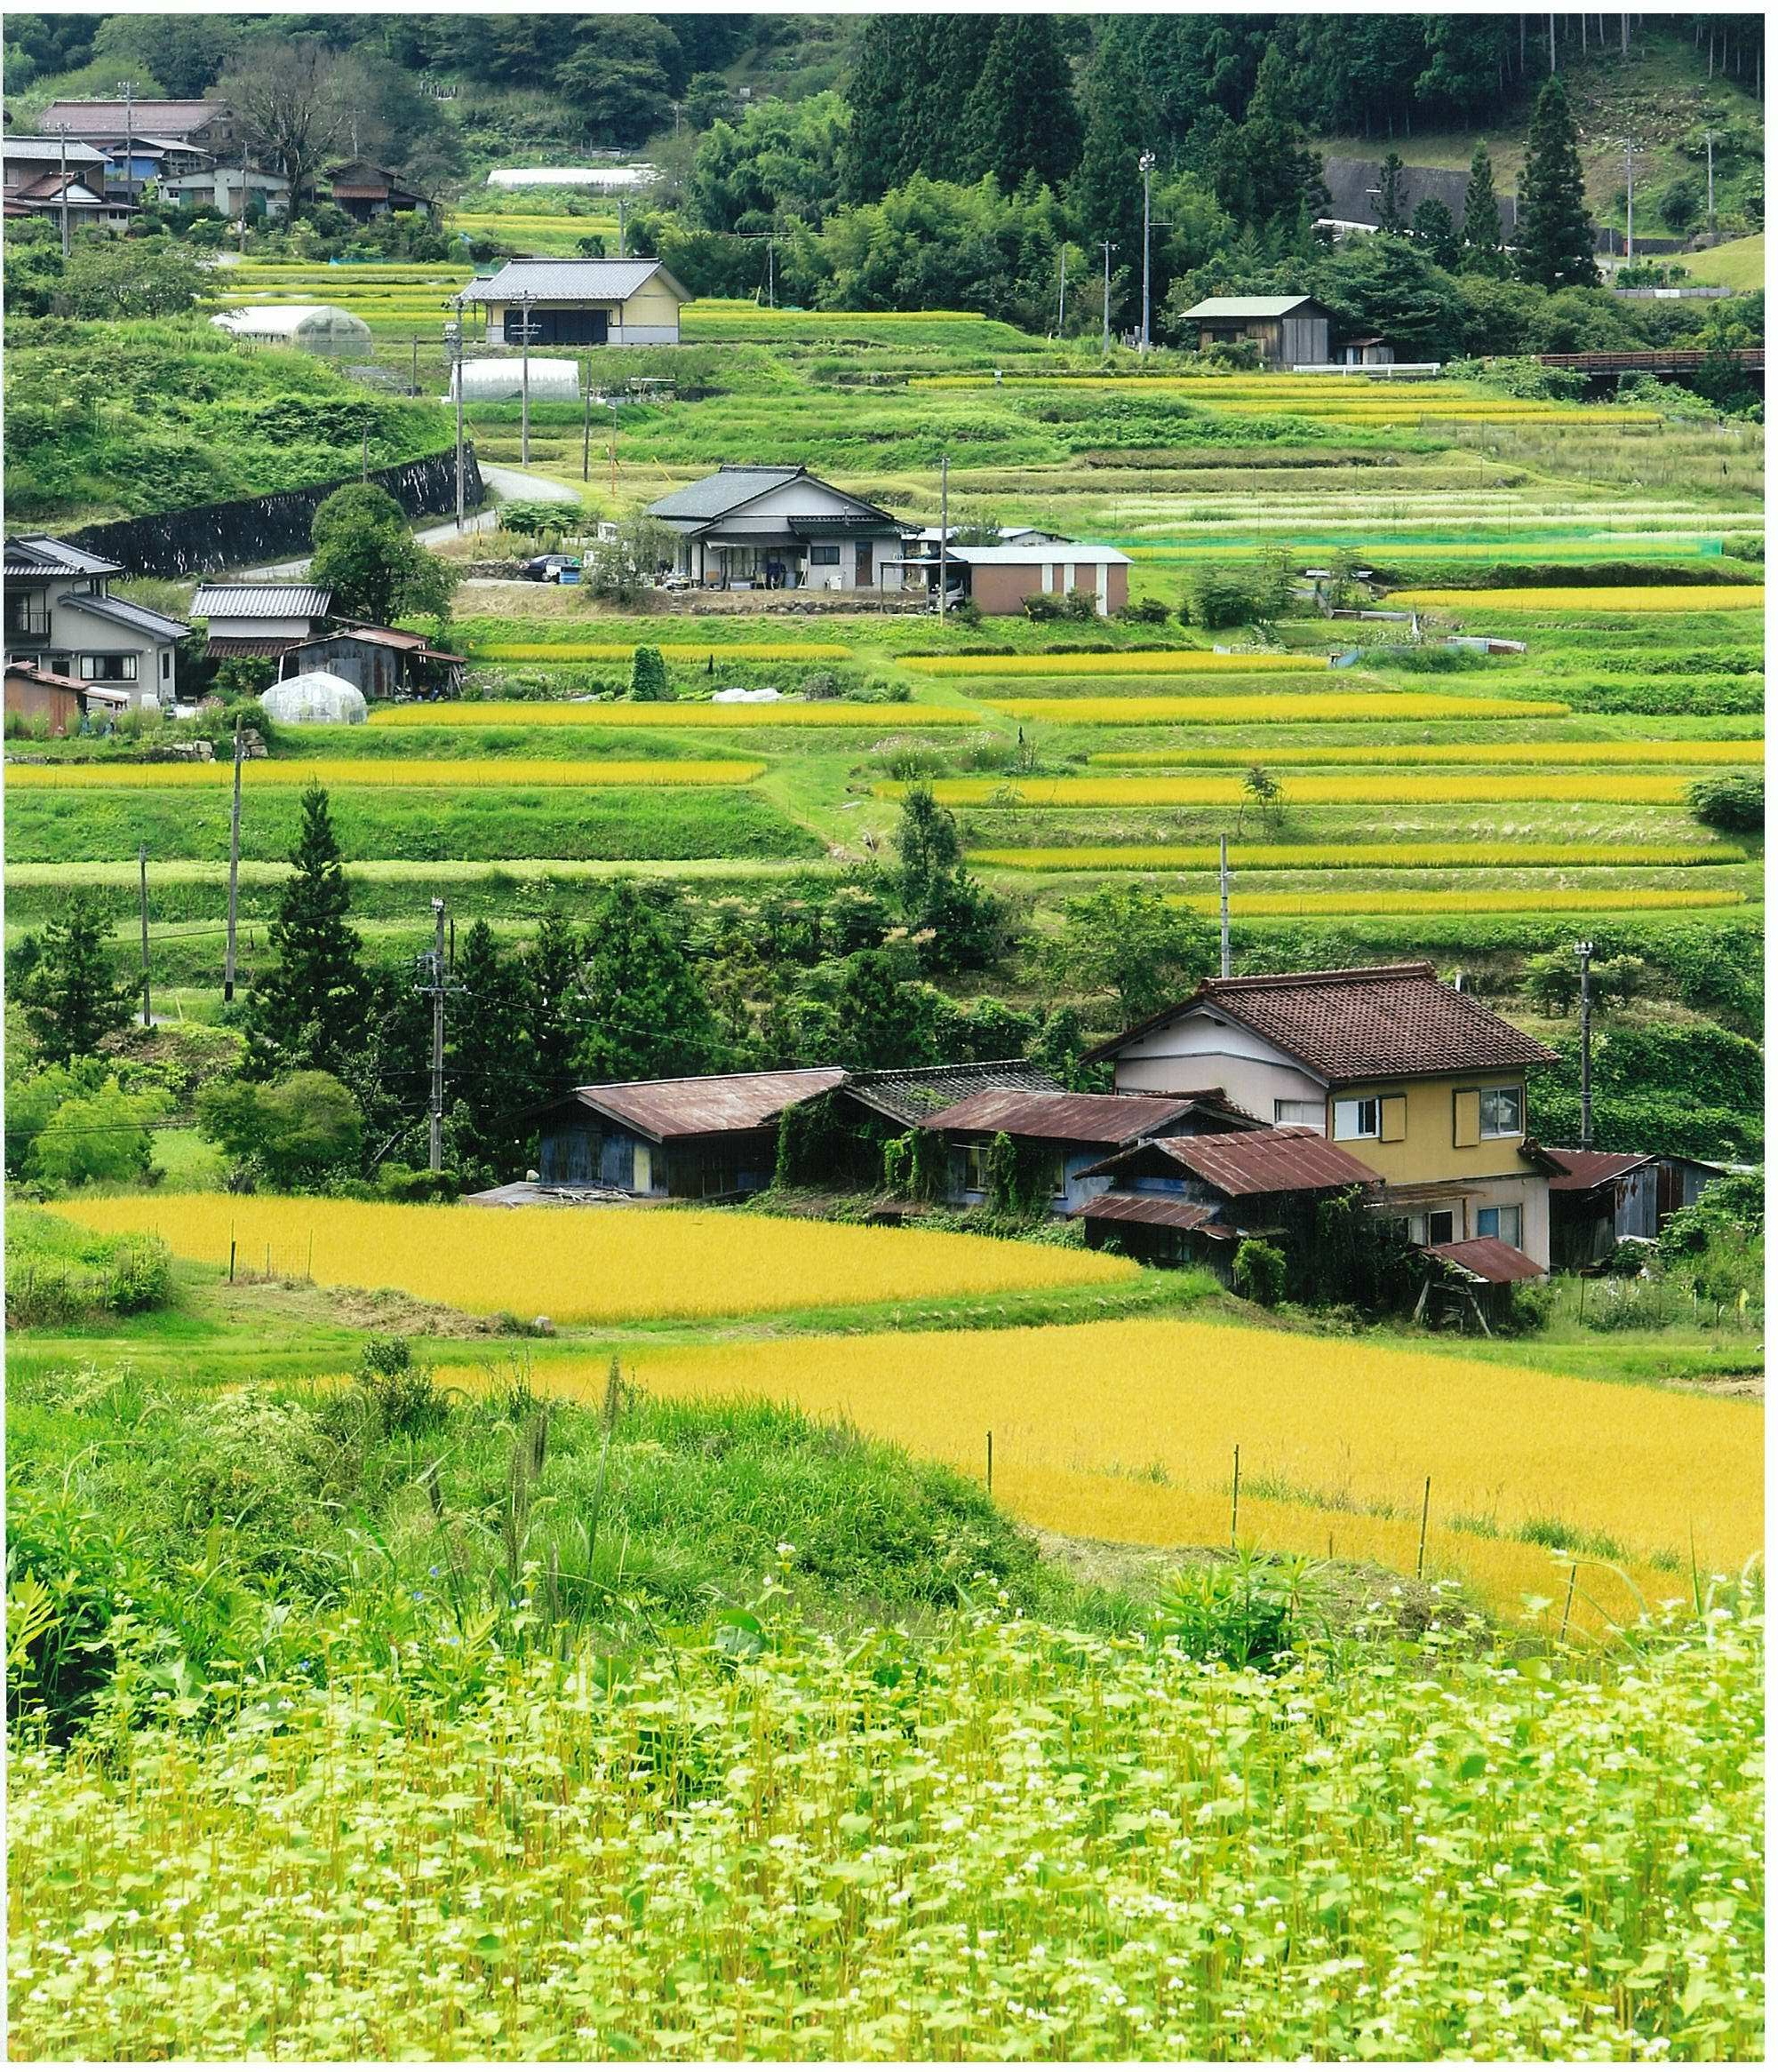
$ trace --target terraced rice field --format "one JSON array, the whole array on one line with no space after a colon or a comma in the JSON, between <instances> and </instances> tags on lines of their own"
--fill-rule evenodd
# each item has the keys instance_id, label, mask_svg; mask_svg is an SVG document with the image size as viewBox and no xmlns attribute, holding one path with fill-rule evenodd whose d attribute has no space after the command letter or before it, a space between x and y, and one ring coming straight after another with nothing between
<instances>
[{"instance_id":1,"label":"terraced rice field","mask_svg":"<svg viewBox=\"0 0 1778 2072\"><path fill-rule=\"evenodd\" d=\"M1717 765L1758 765L1764 763L1764 742L1756 739L1699 740L1683 738L1670 741L1571 741L1367 744L1361 748L1290 745L1268 749L1265 761L1280 766L1349 765L1360 759L1365 766L1572 764L1601 767L1673 764L1693 767ZM1182 745L1178 748L1095 753L1088 760L1096 767L1142 769L1184 764L1211 766L1250 763L1251 753ZM1528 708L1504 701L1479 700L1462 712L1402 717L1521 717ZM1021 716L1048 716L1040 711L1021 708ZM1193 716L1184 713L1163 715L1169 720ZM1392 719L1397 715L1388 711L1373 716ZM1132 712L1128 718L1136 722L1143 715Z\"/></svg>"},{"instance_id":2,"label":"terraced rice field","mask_svg":"<svg viewBox=\"0 0 1778 2072\"><path fill-rule=\"evenodd\" d=\"M1513 720L1563 716L1570 708L1554 700L1469 697L1400 690L1371 695L1291 691L1237 696L1204 695L1181 698L1162 696L993 698L985 700L994 710L1016 720L1092 726L1184 724L1200 726L1397 723L1426 721Z\"/></svg>"},{"instance_id":3,"label":"terraced rice field","mask_svg":"<svg viewBox=\"0 0 1778 2072\"><path fill-rule=\"evenodd\" d=\"M1686 777L1638 774L1581 773L1368 777L1355 771L1337 777L1311 777L1291 778L1287 791L1289 802L1304 805L1394 805L1561 801L1678 804L1687 795ZM957 806L1120 808L1183 806L1240 806L1249 796L1240 780L1229 777L1142 778L948 778L933 784L934 796L943 804ZM903 781L885 781L873 787L878 797L900 798L908 788Z\"/></svg>"},{"instance_id":4,"label":"terraced rice field","mask_svg":"<svg viewBox=\"0 0 1778 2072\"><path fill-rule=\"evenodd\" d=\"M678 700L669 703L563 700L556 701L482 701L416 704L382 708L370 716L372 727L403 729L502 726L526 728L832 728L861 729L954 727L981 724L981 715L969 706L907 702L890 705L829 700L721 704Z\"/></svg>"},{"instance_id":5,"label":"terraced rice field","mask_svg":"<svg viewBox=\"0 0 1778 2072\"><path fill-rule=\"evenodd\" d=\"M1556 586L1495 587L1482 591L1447 589L1405 589L1391 594L1391 604L1451 610L1572 614L1583 618L1621 613L1683 613L1764 610L1764 589L1761 585L1725 585L1559 587Z\"/></svg>"},{"instance_id":6,"label":"terraced rice field","mask_svg":"<svg viewBox=\"0 0 1778 2072\"><path fill-rule=\"evenodd\" d=\"M1245 871L1366 871L1379 870L1519 871L1535 868L1673 868L1745 863L1746 853L1726 843L1701 842L1689 846L1521 842L1491 844L1423 842L1274 845L1230 843L1230 867ZM1221 854L1216 845L1083 845L1063 847L971 850L970 861L990 867L1033 871L1189 871L1217 868Z\"/></svg>"},{"instance_id":7,"label":"terraced rice field","mask_svg":"<svg viewBox=\"0 0 1778 2072\"><path fill-rule=\"evenodd\" d=\"M244 765L243 787L258 790L295 786L437 788L610 787L712 787L745 785L762 773L764 763L721 760L578 761L522 757L446 760L323 758L255 761ZM219 761L184 764L75 763L10 766L5 775L8 788L62 790L227 788L232 782L232 765Z\"/></svg>"}]
</instances>

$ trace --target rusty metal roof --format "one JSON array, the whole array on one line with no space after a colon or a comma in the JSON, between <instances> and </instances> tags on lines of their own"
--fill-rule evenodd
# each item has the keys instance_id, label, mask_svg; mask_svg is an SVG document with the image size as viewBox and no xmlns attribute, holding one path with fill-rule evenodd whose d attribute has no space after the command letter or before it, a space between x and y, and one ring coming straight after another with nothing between
<instances>
[{"instance_id":1,"label":"rusty metal roof","mask_svg":"<svg viewBox=\"0 0 1778 2072\"><path fill-rule=\"evenodd\" d=\"M1422 1247L1427 1254L1455 1266L1467 1277L1493 1286L1543 1279L1545 1271L1521 1250L1496 1238L1479 1238Z\"/></svg>"},{"instance_id":2,"label":"rusty metal roof","mask_svg":"<svg viewBox=\"0 0 1778 2072\"><path fill-rule=\"evenodd\" d=\"M997 1132L1048 1141L1117 1145L1159 1135L1188 1114L1195 1104L1194 1096L1157 1096L1002 1088L976 1091L926 1119L926 1126L934 1129Z\"/></svg>"},{"instance_id":3,"label":"rusty metal roof","mask_svg":"<svg viewBox=\"0 0 1778 2072\"><path fill-rule=\"evenodd\" d=\"M1546 1064L1557 1055L1467 995L1439 981L1429 962L1204 980L1194 993L1086 1054L1088 1061L1112 1056L1140 1038L1189 1013L1222 1015L1248 1027L1301 1062L1328 1084Z\"/></svg>"},{"instance_id":4,"label":"rusty metal roof","mask_svg":"<svg viewBox=\"0 0 1778 2072\"><path fill-rule=\"evenodd\" d=\"M1563 1150L1543 1147L1544 1156L1560 1168L1551 1179L1551 1192L1585 1192L1613 1181L1623 1174L1651 1162L1648 1154L1606 1153L1585 1150Z\"/></svg>"},{"instance_id":5,"label":"rusty metal roof","mask_svg":"<svg viewBox=\"0 0 1778 2072\"><path fill-rule=\"evenodd\" d=\"M1220 1191L1232 1197L1381 1184L1380 1175L1315 1130L1287 1127L1158 1140L1156 1149Z\"/></svg>"},{"instance_id":6,"label":"rusty metal roof","mask_svg":"<svg viewBox=\"0 0 1778 2072\"><path fill-rule=\"evenodd\" d=\"M830 1067L607 1084L576 1088L571 1097L581 1105L657 1142L761 1128L772 1123L785 1109L841 1085L847 1077L843 1067Z\"/></svg>"},{"instance_id":7,"label":"rusty metal roof","mask_svg":"<svg viewBox=\"0 0 1778 2072\"><path fill-rule=\"evenodd\" d=\"M1219 1212L1208 1207L1163 1195L1108 1192L1096 1197L1072 1213L1074 1218L1146 1224L1197 1231L1210 1238L1231 1239L1236 1234L1230 1227L1217 1221Z\"/></svg>"},{"instance_id":8,"label":"rusty metal roof","mask_svg":"<svg viewBox=\"0 0 1778 2072\"><path fill-rule=\"evenodd\" d=\"M1062 1093L1059 1084L1040 1068L1022 1058L939 1066L890 1068L852 1073L847 1078L846 1093L864 1104L905 1126L923 1122L960 1101L964 1096L992 1088L1017 1088L1031 1092Z\"/></svg>"}]
</instances>

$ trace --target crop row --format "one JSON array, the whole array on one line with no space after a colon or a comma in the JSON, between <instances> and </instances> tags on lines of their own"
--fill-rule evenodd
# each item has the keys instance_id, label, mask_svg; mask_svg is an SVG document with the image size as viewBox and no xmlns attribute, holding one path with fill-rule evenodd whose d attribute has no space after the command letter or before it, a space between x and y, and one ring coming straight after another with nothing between
<instances>
[{"instance_id":1,"label":"crop row","mask_svg":"<svg viewBox=\"0 0 1778 2072\"><path fill-rule=\"evenodd\" d=\"M1368 693L1300 693L1294 690L1234 695L1066 697L984 699L993 709L1016 720L1090 726L1326 722L1375 722L1561 717L1570 709L1561 702L1399 691Z\"/></svg>"},{"instance_id":2,"label":"crop row","mask_svg":"<svg viewBox=\"0 0 1778 2072\"><path fill-rule=\"evenodd\" d=\"M1764 610L1764 587L1758 584L1530 586L1517 588L1399 590L1391 594L1391 605L1502 612L1559 612L1592 618L1615 612L1691 613Z\"/></svg>"},{"instance_id":3,"label":"crop row","mask_svg":"<svg viewBox=\"0 0 1778 2072\"><path fill-rule=\"evenodd\" d=\"M1489 843L1231 844L1231 867L1249 870L1300 871L1374 870L1517 870L1535 868L1670 868L1745 863L1746 853L1726 844L1659 845L1519 842ZM1203 870L1217 866L1220 850L1212 844L1145 845L1132 844L975 849L969 853L973 864L1004 869L1052 872L1131 870L1151 872Z\"/></svg>"},{"instance_id":4,"label":"crop row","mask_svg":"<svg viewBox=\"0 0 1778 2072\"><path fill-rule=\"evenodd\" d=\"M848 645L835 642L742 642L701 645L685 642L656 643L664 659L686 663L702 662L717 652L726 659L789 661L847 660L853 651ZM474 660L506 661L630 660L637 644L579 640L570 636L558 641L496 642L472 644L470 654Z\"/></svg>"},{"instance_id":5,"label":"crop row","mask_svg":"<svg viewBox=\"0 0 1778 2072\"><path fill-rule=\"evenodd\" d=\"M1756 739L1718 741L1478 742L1267 748L1266 761L1277 765L1373 764L1594 764L1603 766L1648 764L1693 765L1758 764L1764 761L1765 742ZM1181 748L1097 753L1088 758L1094 766L1138 769L1182 765L1246 766L1254 761L1251 750Z\"/></svg>"},{"instance_id":6,"label":"crop row","mask_svg":"<svg viewBox=\"0 0 1778 2072\"><path fill-rule=\"evenodd\" d=\"M1305 777L1288 779L1286 794L1292 804L1354 805L1598 801L1619 804L1678 804L1687 796L1688 782L1684 777L1559 772L1487 776ZM1248 795L1241 780L1232 777L1137 778L944 778L931 786L937 801L947 805L1025 807L1153 807L1198 805L1240 805ZM900 798L908 787L901 782L884 781L873 787L879 797Z\"/></svg>"},{"instance_id":7,"label":"crop row","mask_svg":"<svg viewBox=\"0 0 1778 2072\"><path fill-rule=\"evenodd\" d=\"M1470 889L1319 893L1233 893L1230 911L1236 919L1257 918L1545 912L1584 913L1715 908L1745 905L1747 895L1729 889L1536 888L1503 890ZM1217 894L1169 895L1170 903L1208 916L1218 910Z\"/></svg>"},{"instance_id":8,"label":"crop row","mask_svg":"<svg viewBox=\"0 0 1778 2072\"><path fill-rule=\"evenodd\" d=\"M373 712L370 724L378 728L472 727L714 728L766 726L801 728L913 728L978 724L981 717L969 706L903 703L889 705L828 700L720 705L704 701L633 702L554 699L402 705Z\"/></svg>"},{"instance_id":9,"label":"crop row","mask_svg":"<svg viewBox=\"0 0 1778 2072\"><path fill-rule=\"evenodd\" d=\"M493 787L726 786L747 784L764 772L763 762L707 760L604 761L505 757L449 760L329 758L250 761L244 765L244 784L250 789L320 785L430 788ZM9 764L4 774L7 789L157 789L222 788L231 781L231 765L219 760L206 763Z\"/></svg>"}]
</instances>

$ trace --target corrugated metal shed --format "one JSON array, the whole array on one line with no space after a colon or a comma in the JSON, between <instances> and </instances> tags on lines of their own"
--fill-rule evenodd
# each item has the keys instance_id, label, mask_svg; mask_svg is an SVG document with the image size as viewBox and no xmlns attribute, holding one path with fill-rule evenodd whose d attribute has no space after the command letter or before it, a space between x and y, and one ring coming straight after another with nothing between
<instances>
[{"instance_id":1,"label":"corrugated metal shed","mask_svg":"<svg viewBox=\"0 0 1778 2072\"><path fill-rule=\"evenodd\" d=\"M1160 1140L1155 1148L1221 1192L1233 1197L1381 1184L1381 1175L1316 1131L1286 1127Z\"/></svg>"},{"instance_id":2,"label":"corrugated metal shed","mask_svg":"<svg viewBox=\"0 0 1778 2072\"><path fill-rule=\"evenodd\" d=\"M1216 1220L1220 1212L1206 1206L1161 1195L1109 1192L1096 1197L1072 1214L1076 1219L1152 1225L1194 1231L1211 1238L1229 1239L1236 1235L1232 1229Z\"/></svg>"},{"instance_id":3,"label":"corrugated metal shed","mask_svg":"<svg viewBox=\"0 0 1778 2072\"><path fill-rule=\"evenodd\" d=\"M1585 1192L1615 1180L1623 1174L1651 1162L1648 1154L1615 1154L1578 1150L1557 1150L1544 1147L1544 1156L1562 1168L1550 1179L1551 1192Z\"/></svg>"},{"instance_id":4,"label":"corrugated metal shed","mask_svg":"<svg viewBox=\"0 0 1778 2072\"><path fill-rule=\"evenodd\" d=\"M575 1088L571 1098L586 1108L657 1142L757 1129L771 1124L785 1109L841 1085L847 1076L842 1067L830 1067L599 1085Z\"/></svg>"},{"instance_id":5,"label":"corrugated metal shed","mask_svg":"<svg viewBox=\"0 0 1778 2072\"><path fill-rule=\"evenodd\" d=\"M1479 1238L1422 1247L1427 1254L1457 1267L1466 1277L1488 1285L1503 1285L1543 1278L1543 1269L1519 1249L1496 1238Z\"/></svg>"},{"instance_id":6,"label":"corrugated metal shed","mask_svg":"<svg viewBox=\"0 0 1778 2072\"><path fill-rule=\"evenodd\" d=\"M1192 1011L1222 1015L1251 1029L1296 1058L1328 1083L1552 1063L1556 1054L1464 993L1439 982L1431 963L1418 963L1203 981L1193 994L1087 1054L1088 1061L1112 1056L1140 1038Z\"/></svg>"},{"instance_id":7,"label":"corrugated metal shed","mask_svg":"<svg viewBox=\"0 0 1778 2072\"><path fill-rule=\"evenodd\" d=\"M943 1131L998 1132L1055 1142L1115 1145L1131 1143L1141 1137L1160 1136L1191 1112L1193 1096L1152 1096L1032 1090L1003 1088L976 1091L926 1119L926 1127Z\"/></svg>"},{"instance_id":8,"label":"corrugated metal shed","mask_svg":"<svg viewBox=\"0 0 1778 2072\"><path fill-rule=\"evenodd\" d=\"M1230 296L1208 298L1183 314L1183 320L1249 319L1279 319L1305 308L1320 311L1322 307L1306 294L1247 297Z\"/></svg>"},{"instance_id":9,"label":"corrugated metal shed","mask_svg":"<svg viewBox=\"0 0 1778 2072\"><path fill-rule=\"evenodd\" d=\"M208 618L303 618L325 617L331 612L333 594L331 588L308 585L206 584L200 586L190 606L195 616Z\"/></svg>"},{"instance_id":10,"label":"corrugated metal shed","mask_svg":"<svg viewBox=\"0 0 1778 2072\"><path fill-rule=\"evenodd\" d=\"M466 298L479 303L510 303L527 291L541 301L623 301L635 293L658 273L683 300L686 293L656 259L511 259L493 275L472 282Z\"/></svg>"}]
</instances>

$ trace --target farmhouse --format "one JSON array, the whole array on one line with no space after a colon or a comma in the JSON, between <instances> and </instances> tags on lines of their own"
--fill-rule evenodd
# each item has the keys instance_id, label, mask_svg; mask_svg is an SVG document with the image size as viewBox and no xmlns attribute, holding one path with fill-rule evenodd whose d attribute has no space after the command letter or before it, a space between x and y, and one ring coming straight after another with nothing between
<instances>
[{"instance_id":1,"label":"farmhouse","mask_svg":"<svg viewBox=\"0 0 1778 2072\"><path fill-rule=\"evenodd\" d=\"M106 154L86 144L53 138L7 137L0 141L0 153L4 153L4 215L11 221L38 215L60 221L65 195L70 230L99 228L113 231L127 229L131 211L126 199L108 197Z\"/></svg>"},{"instance_id":2,"label":"farmhouse","mask_svg":"<svg viewBox=\"0 0 1778 2072\"><path fill-rule=\"evenodd\" d=\"M185 164L163 164L155 181L158 198L187 210L208 205L229 219L239 219L244 206L248 215L282 216L289 213L290 183L282 174L211 157L207 154L187 154Z\"/></svg>"},{"instance_id":3,"label":"farmhouse","mask_svg":"<svg viewBox=\"0 0 1778 2072\"><path fill-rule=\"evenodd\" d=\"M1300 1250L1320 1198L1354 1187L1380 1197L1382 1179L1373 1168L1317 1132L1298 1127L1254 1128L1196 1135L1162 1136L1127 1147L1081 1170L1080 1182L1099 1189L1073 1209L1093 1249L1114 1242L1131 1255L1155 1264L1204 1263L1226 1283L1232 1274L1235 1246L1248 1235L1280 1238Z\"/></svg>"},{"instance_id":4,"label":"farmhouse","mask_svg":"<svg viewBox=\"0 0 1778 2072\"><path fill-rule=\"evenodd\" d=\"M487 309L487 343L517 347L525 342L527 324L532 347L679 343L679 307L690 297L658 259L511 259L491 276L473 282L464 299Z\"/></svg>"},{"instance_id":5,"label":"farmhouse","mask_svg":"<svg viewBox=\"0 0 1778 2072\"><path fill-rule=\"evenodd\" d=\"M59 737L78 729L83 718L116 718L130 708L128 691L64 676L28 662L7 660L4 669L4 711L8 718L46 722L49 735Z\"/></svg>"},{"instance_id":6,"label":"farmhouse","mask_svg":"<svg viewBox=\"0 0 1778 2072\"><path fill-rule=\"evenodd\" d=\"M580 1087L530 1115L540 1132L538 1170L541 1185L645 1198L704 1199L746 1195L769 1184L775 1169L777 1122L785 1109L839 1087L847 1074L836 1066Z\"/></svg>"},{"instance_id":7,"label":"farmhouse","mask_svg":"<svg viewBox=\"0 0 1778 2072\"><path fill-rule=\"evenodd\" d=\"M650 506L648 514L679 535L676 572L708 587L861 590L901 586L903 526L891 514L814 476L803 466L727 463L715 473L674 491Z\"/></svg>"},{"instance_id":8,"label":"farmhouse","mask_svg":"<svg viewBox=\"0 0 1778 2072\"><path fill-rule=\"evenodd\" d=\"M1273 1125L1312 1130L1363 1159L1383 1183L1378 1207L1405 1221L1412 1241L1427 1247L1495 1238L1549 1269L1549 1183L1556 1166L1528 1135L1525 1074L1555 1055L1463 992L1439 982L1430 963L1409 964L1205 981L1190 998L1153 1016L1087 1055L1112 1064L1120 1093L1163 1093L1215 1083L1244 1109Z\"/></svg>"},{"instance_id":9,"label":"farmhouse","mask_svg":"<svg viewBox=\"0 0 1778 2072\"><path fill-rule=\"evenodd\" d=\"M52 139L64 127L70 138L102 147L141 137L176 141L218 153L235 146L237 131L233 111L225 104L197 100L73 100L51 102L37 117L39 131Z\"/></svg>"},{"instance_id":10,"label":"farmhouse","mask_svg":"<svg viewBox=\"0 0 1778 2072\"><path fill-rule=\"evenodd\" d=\"M982 1206L991 1196L996 1138L1004 1137L1013 1145L1025 1185L1033 1192L1044 1184L1052 1214L1077 1213L1112 1184L1102 1167L1106 1155L1144 1140L1199 1130L1243 1132L1259 1128L1256 1120L1233 1108L1215 1090L1184 1096L1153 1096L995 1088L972 1093L924 1119L921 1127L942 1136L949 1151L947 1199L960 1206Z\"/></svg>"},{"instance_id":11,"label":"farmhouse","mask_svg":"<svg viewBox=\"0 0 1778 2072\"><path fill-rule=\"evenodd\" d=\"M1230 296L1207 298L1182 314L1181 323L1197 328L1197 349L1206 351L1216 346L1250 345L1256 348L1263 366L1278 371L1297 365L1324 365L1328 360L1330 312L1308 296L1279 295L1249 297Z\"/></svg>"},{"instance_id":12,"label":"farmhouse","mask_svg":"<svg viewBox=\"0 0 1778 2072\"><path fill-rule=\"evenodd\" d=\"M208 583L199 586L191 606L194 616L208 623L208 652L217 657L278 656L300 644L321 637L328 628L333 596L331 588L307 584Z\"/></svg>"},{"instance_id":13,"label":"farmhouse","mask_svg":"<svg viewBox=\"0 0 1778 2072\"><path fill-rule=\"evenodd\" d=\"M403 186L395 173L367 161L357 160L334 169L329 177L329 198L356 220L365 223L394 214L414 213L423 216L429 214L429 204L424 196Z\"/></svg>"},{"instance_id":14,"label":"farmhouse","mask_svg":"<svg viewBox=\"0 0 1778 2072\"><path fill-rule=\"evenodd\" d=\"M364 697L441 695L458 688L467 658L435 647L419 634L331 617L332 592L325 586L304 584L211 584L202 585L194 597L193 613L209 624L208 654L222 659L247 657L277 660L280 676L320 670L340 678Z\"/></svg>"},{"instance_id":15,"label":"farmhouse","mask_svg":"<svg viewBox=\"0 0 1778 2072\"><path fill-rule=\"evenodd\" d=\"M123 692L133 706L171 705L176 696L177 646L193 630L186 622L109 595L109 582L124 572L122 565L49 536L11 537L4 541L4 638L6 660L27 662L85 686L99 685Z\"/></svg>"}]
</instances>

